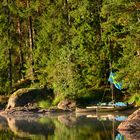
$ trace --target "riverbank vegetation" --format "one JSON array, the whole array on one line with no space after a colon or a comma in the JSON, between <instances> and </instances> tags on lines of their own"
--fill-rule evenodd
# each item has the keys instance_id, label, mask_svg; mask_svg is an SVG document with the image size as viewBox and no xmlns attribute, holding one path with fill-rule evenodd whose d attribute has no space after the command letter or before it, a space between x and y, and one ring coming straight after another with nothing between
<instances>
[{"instance_id":1,"label":"riverbank vegetation","mask_svg":"<svg viewBox=\"0 0 140 140\"><path fill-rule=\"evenodd\" d=\"M139 61L140 57L140 2L137 0L125 1L127 0L98 0L94 1L90 0L41 0L2 0L0 4L0 94L5 95L12 93L17 89L30 87L35 88L44 88L46 87L53 90L54 98L53 104L57 104L61 100L68 98L78 100L93 97L92 100L96 100L99 92L102 91L102 95L100 99L102 98L105 92L109 90L109 84L108 79L110 71L116 72L117 80L123 82L123 95L128 93L132 96L136 92L139 96L140 80L140 65ZM45 104L43 99L40 105ZM46 103L47 106L50 103Z\"/></svg>"}]
</instances>

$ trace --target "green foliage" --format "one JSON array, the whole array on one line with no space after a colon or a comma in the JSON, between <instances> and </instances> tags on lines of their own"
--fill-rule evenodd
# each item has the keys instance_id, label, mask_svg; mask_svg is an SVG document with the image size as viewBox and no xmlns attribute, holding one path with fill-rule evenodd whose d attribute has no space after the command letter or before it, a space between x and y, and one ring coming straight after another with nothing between
<instances>
[{"instance_id":1,"label":"green foliage","mask_svg":"<svg viewBox=\"0 0 140 140\"><path fill-rule=\"evenodd\" d=\"M64 97L69 97L67 96L75 97L78 92L79 89L82 88L82 82L79 82L83 79L80 79L80 75L78 73L76 66L76 64L70 61L72 60L69 59L74 59L70 57L74 57L72 53L66 50L67 51L63 50L59 52L58 53L58 54L56 58L54 56L48 63L47 71L48 73L48 79L51 84L52 82L52 87L57 94L63 94Z\"/></svg>"},{"instance_id":2,"label":"green foliage","mask_svg":"<svg viewBox=\"0 0 140 140\"><path fill-rule=\"evenodd\" d=\"M81 107L85 107L90 104L92 104L90 105L96 104L100 102L109 102L113 99L111 99L110 90L109 88L95 88L97 89L92 89L87 92L87 93L80 96L79 97L78 99L77 97L77 105Z\"/></svg>"},{"instance_id":3,"label":"green foliage","mask_svg":"<svg viewBox=\"0 0 140 140\"><path fill-rule=\"evenodd\" d=\"M43 85L46 84L50 85L54 90L54 91L58 99L58 94L62 98L72 98L74 99L85 94L88 88L98 87L101 81L100 77L101 75L101 71L102 65L98 60L99 56L95 51L96 49L100 50L96 46L95 40L96 30L94 29L95 23L97 19L90 17L93 11L88 10L92 8L96 9L96 7L92 7L90 1L86 0L82 2L77 2L73 1L63 4L61 0L57 3L53 2L48 3L49 9L43 13L43 17L39 20L41 21L40 25L41 29L38 35L37 47L35 55L36 64L36 68L37 73L39 73L38 77ZM42 56L40 59L40 52ZM66 9L68 5L69 9ZM54 20L50 20L51 17ZM59 7L61 10L58 10ZM54 14L57 13L57 15Z\"/></svg>"},{"instance_id":4,"label":"green foliage","mask_svg":"<svg viewBox=\"0 0 140 140\"><path fill-rule=\"evenodd\" d=\"M64 99L64 97L61 93L61 95L57 95L54 99L52 103L53 106L57 106L58 103Z\"/></svg>"},{"instance_id":5,"label":"green foliage","mask_svg":"<svg viewBox=\"0 0 140 140\"><path fill-rule=\"evenodd\" d=\"M140 106L140 95L137 93L133 95L132 94L129 100L127 101L133 103L134 101L136 105L139 106Z\"/></svg>"},{"instance_id":6,"label":"green foliage","mask_svg":"<svg viewBox=\"0 0 140 140\"><path fill-rule=\"evenodd\" d=\"M20 1L19 0L13 1L7 1L3 0L0 4L0 74L0 94L12 92L20 79L29 79L32 83L26 87L48 87L53 89L56 99L54 100L54 104L65 98L69 98L76 99L87 96L92 90L109 84L107 81L110 70L117 72L118 80L123 81L123 88L127 89L128 92L135 93L139 90L140 86L139 81L140 83L140 65L139 61L140 51L139 47L140 43L140 39L139 35L140 31L139 19L140 13L138 0L127 1L125 0L100 0L94 1L88 0L76 1L78 0L65 1L61 0L51 1L46 0L38 1L40 0ZM27 86L21 84L21 88Z\"/></svg>"},{"instance_id":7,"label":"green foliage","mask_svg":"<svg viewBox=\"0 0 140 140\"><path fill-rule=\"evenodd\" d=\"M139 11L139 7L138 9L137 5L135 9L133 9L133 6L138 2L136 1L131 2L123 0L119 0L121 1L103 1L103 5L101 11L101 15L104 20L103 19L102 26L103 30L102 37L104 44L104 52L106 52L107 56L106 60L107 59L109 59L110 63L110 69L113 70L117 71L118 80L122 81L123 83L123 88L127 89L128 92L132 93L136 93L139 88L139 60L138 62L139 56L139 34L139 29L140 27L138 23Z\"/></svg>"},{"instance_id":8,"label":"green foliage","mask_svg":"<svg viewBox=\"0 0 140 140\"><path fill-rule=\"evenodd\" d=\"M43 101L39 101L38 104L39 107L45 109L50 107L51 105L51 104L50 100L41 100Z\"/></svg>"}]
</instances>

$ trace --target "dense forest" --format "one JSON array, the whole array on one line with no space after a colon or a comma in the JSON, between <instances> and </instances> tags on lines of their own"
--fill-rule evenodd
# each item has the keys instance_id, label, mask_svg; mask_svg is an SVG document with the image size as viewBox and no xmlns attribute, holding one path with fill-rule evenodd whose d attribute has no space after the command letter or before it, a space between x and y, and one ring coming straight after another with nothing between
<instances>
[{"instance_id":1,"label":"dense forest","mask_svg":"<svg viewBox=\"0 0 140 140\"><path fill-rule=\"evenodd\" d=\"M140 85L140 7L140 0L1 0L0 3L0 95L11 93L16 90L21 82L26 81L26 84L21 85L20 87L47 87L52 89L55 95L59 98L77 98L83 96L96 89L103 87L109 87L108 79L110 71L116 72L117 77L117 81L122 81L124 90L132 94L139 93Z\"/></svg>"}]
</instances>

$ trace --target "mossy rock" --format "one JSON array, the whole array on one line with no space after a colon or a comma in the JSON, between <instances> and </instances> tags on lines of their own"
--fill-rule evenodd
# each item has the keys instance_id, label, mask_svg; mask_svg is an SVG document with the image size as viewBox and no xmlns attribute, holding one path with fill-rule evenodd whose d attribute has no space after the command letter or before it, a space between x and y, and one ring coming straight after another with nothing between
<instances>
[{"instance_id":1,"label":"mossy rock","mask_svg":"<svg viewBox=\"0 0 140 140\"><path fill-rule=\"evenodd\" d=\"M10 109L11 108L24 106L29 104L29 103L31 104L43 99L48 98L51 96L52 96L52 94L50 90L46 89L42 89L28 88L23 88L21 89L20 89L15 92L9 97L8 104L6 109Z\"/></svg>"}]
</instances>

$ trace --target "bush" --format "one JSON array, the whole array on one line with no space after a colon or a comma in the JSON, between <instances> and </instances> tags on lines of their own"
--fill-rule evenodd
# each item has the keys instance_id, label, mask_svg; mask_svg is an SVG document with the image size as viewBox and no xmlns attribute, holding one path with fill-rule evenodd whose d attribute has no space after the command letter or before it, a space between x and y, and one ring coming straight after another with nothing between
<instances>
[{"instance_id":1,"label":"bush","mask_svg":"<svg viewBox=\"0 0 140 140\"><path fill-rule=\"evenodd\" d=\"M38 104L39 107L45 109L45 108L49 108L51 105L51 101L47 100L41 100L43 101L39 101Z\"/></svg>"},{"instance_id":2,"label":"bush","mask_svg":"<svg viewBox=\"0 0 140 140\"><path fill-rule=\"evenodd\" d=\"M128 101L129 102L135 102L137 106L140 106L140 94L136 93L137 94L132 95Z\"/></svg>"}]
</instances>

